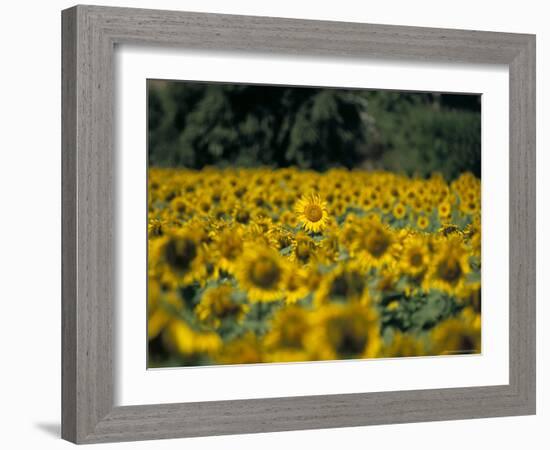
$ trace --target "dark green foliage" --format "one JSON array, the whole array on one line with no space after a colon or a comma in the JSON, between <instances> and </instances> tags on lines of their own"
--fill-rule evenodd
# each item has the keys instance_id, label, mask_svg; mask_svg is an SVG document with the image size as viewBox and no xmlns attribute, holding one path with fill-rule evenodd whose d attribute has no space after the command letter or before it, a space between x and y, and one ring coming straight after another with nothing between
<instances>
[{"instance_id":1,"label":"dark green foliage","mask_svg":"<svg viewBox=\"0 0 550 450\"><path fill-rule=\"evenodd\" d=\"M481 171L481 128L480 97L475 95L432 94L380 91L182 82L148 81L148 128L149 164L157 166L183 166L199 169L209 165L271 166L278 167L295 166L320 170L336 166L376 168L426 176L435 171L440 172L448 179L453 179L461 172L470 171L479 176Z\"/></svg>"},{"instance_id":2,"label":"dark green foliage","mask_svg":"<svg viewBox=\"0 0 550 450\"><path fill-rule=\"evenodd\" d=\"M433 291L427 294L410 297L400 294L394 296L390 298L383 299L382 303L385 307L392 300L399 302L398 308L392 309L384 308L381 313L382 329L392 328L405 332L418 332L428 330L444 320L457 315L461 311L462 307L455 299L439 291Z\"/></svg>"},{"instance_id":3,"label":"dark green foliage","mask_svg":"<svg viewBox=\"0 0 550 450\"><path fill-rule=\"evenodd\" d=\"M152 165L183 166L199 168L209 165L237 164L244 166L270 165L281 167L293 165L320 170L337 165L353 167L366 157L366 124L363 117L366 112L366 100L355 91L347 90L194 83L166 83L157 81L149 83L149 160Z\"/></svg>"},{"instance_id":4,"label":"dark green foliage","mask_svg":"<svg viewBox=\"0 0 550 450\"><path fill-rule=\"evenodd\" d=\"M411 175L427 176L433 172L440 172L448 179L455 179L461 172L470 171L481 177L481 128L480 97L472 95L450 95L418 94L377 91L366 93L368 99L369 111L372 121L370 129L370 145L377 149L380 157L378 165L387 170L401 171Z\"/></svg>"}]
</instances>

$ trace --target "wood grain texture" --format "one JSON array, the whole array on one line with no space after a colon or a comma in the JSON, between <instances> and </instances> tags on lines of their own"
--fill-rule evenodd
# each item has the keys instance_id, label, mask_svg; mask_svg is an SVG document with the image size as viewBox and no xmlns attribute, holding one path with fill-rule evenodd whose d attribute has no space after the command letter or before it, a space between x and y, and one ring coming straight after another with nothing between
<instances>
[{"instance_id":1,"label":"wood grain texture","mask_svg":"<svg viewBox=\"0 0 550 450\"><path fill-rule=\"evenodd\" d=\"M78 6L62 12L62 107L63 240L62 321L63 389L62 437L71 441L81 443L261 432L526 414L535 413L535 37L531 35L318 21L86 6ZM115 200L113 118L113 51L116 44L159 45L201 50L222 50L252 53L273 53L322 58L384 58L413 61L500 64L509 65L510 77L510 380L509 385L452 389L298 397L158 405L113 407L113 329L115 264L113 259Z\"/></svg>"},{"instance_id":2,"label":"wood grain texture","mask_svg":"<svg viewBox=\"0 0 550 450\"><path fill-rule=\"evenodd\" d=\"M76 235L76 130L76 41L75 14L76 10L72 9L63 14L62 19L62 158L62 299L62 421L62 435L67 439L76 440L75 432L76 428L76 331L77 327L76 304Z\"/></svg>"},{"instance_id":3,"label":"wood grain texture","mask_svg":"<svg viewBox=\"0 0 550 450\"><path fill-rule=\"evenodd\" d=\"M66 182L63 186L63 222L70 226L63 228L63 244L66 249L63 256L63 343L63 411L62 436L76 442L82 441L93 432L98 422L113 409L112 343L113 301L113 203L112 56L113 48L103 34L93 27L93 22L84 8L74 8L64 13L62 24L67 51L63 58L63 108L64 112L63 135L63 176Z\"/></svg>"},{"instance_id":4,"label":"wood grain texture","mask_svg":"<svg viewBox=\"0 0 550 450\"><path fill-rule=\"evenodd\" d=\"M527 406L535 412L536 376L536 246L536 95L535 39L531 39L509 65L510 77L510 163L509 171L510 219L509 223L510 241L509 287L510 295L510 386L514 387Z\"/></svg>"}]
</instances>

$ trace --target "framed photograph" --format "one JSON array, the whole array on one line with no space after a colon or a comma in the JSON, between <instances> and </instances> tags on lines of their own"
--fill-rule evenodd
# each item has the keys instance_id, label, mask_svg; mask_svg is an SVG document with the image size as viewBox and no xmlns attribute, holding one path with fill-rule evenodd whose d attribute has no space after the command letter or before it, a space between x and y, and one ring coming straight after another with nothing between
<instances>
[{"instance_id":1,"label":"framed photograph","mask_svg":"<svg viewBox=\"0 0 550 450\"><path fill-rule=\"evenodd\" d=\"M63 160L62 437L76 444L535 414L535 39L534 35L87 6L75 6L62 12L62 156Z\"/></svg>"}]
</instances>

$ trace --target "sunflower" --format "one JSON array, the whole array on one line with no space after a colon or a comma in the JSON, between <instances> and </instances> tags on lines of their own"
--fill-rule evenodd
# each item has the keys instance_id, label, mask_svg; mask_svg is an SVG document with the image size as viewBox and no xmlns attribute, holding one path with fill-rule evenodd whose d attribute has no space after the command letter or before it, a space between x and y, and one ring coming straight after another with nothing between
<instances>
[{"instance_id":1,"label":"sunflower","mask_svg":"<svg viewBox=\"0 0 550 450\"><path fill-rule=\"evenodd\" d=\"M419 215L419 216L416 223L417 227L421 230L423 230L427 229L430 224L430 220L429 219L426 215L422 214L423 215Z\"/></svg>"},{"instance_id":2,"label":"sunflower","mask_svg":"<svg viewBox=\"0 0 550 450\"><path fill-rule=\"evenodd\" d=\"M468 253L462 242L460 237L453 235L439 243L435 255L432 260L427 276L424 280L424 287L429 290L430 288L437 289L452 295L458 295L463 292L467 274L471 271L468 260Z\"/></svg>"},{"instance_id":3,"label":"sunflower","mask_svg":"<svg viewBox=\"0 0 550 450\"><path fill-rule=\"evenodd\" d=\"M354 245L358 253L359 260L366 269L373 268L377 268L390 263L393 261L393 254L396 249L396 241L394 233L385 225L381 223L379 219L371 218L362 228Z\"/></svg>"},{"instance_id":4,"label":"sunflower","mask_svg":"<svg viewBox=\"0 0 550 450\"><path fill-rule=\"evenodd\" d=\"M294 241L292 245L292 250L291 259L301 264L308 264L313 258L316 253L316 244L314 240L309 236L302 232L300 232L295 235Z\"/></svg>"},{"instance_id":5,"label":"sunflower","mask_svg":"<svg viewBox=\"0 0 550 450\"><path fill-rule=\"evenodd\" d=\"M480 208L480 205L478 200L474 198L475 199L470 199L466 198L468 199L461 200L460 206L460 210L465 214L469 215L473 215L479 212Z\"/></svg>"},{"instance_id":6,"label":"sunflower","mask_svg":"<svg viewBox=\"0 0 550 450\"><path fill-rule=\"evenodd\" d=\"M259 363L264 361L262 345L257 336L254 333L250 332L243 336L229 342L224 345L215 356L216 363L224 364L248 364Z\"/></svg>"},{"instance_id":7,"label":"sunflower","mask_svg":"<svg viewBox=\"0 0 550 450\"><path fill-rule=\"evenodd\" d=\"M399 260L400 267L402 272L413 277L417 277L425 272L429 264L430 255L426 241L420 236L411 235L405 241L403 247L403 252Z\"/></svg>"},{"instance_id":8,"label":"sunflower","mask_svg":"<svg viewBox=\"0 0 550 450\"><path fill-rule=\"evenodd\" d=\"M426 356L425 342L417 337L398 331L393 333L391 342L383 348L382 355L385 357L403 357Z\"/></svg>"},{"instance_id":9,"label":"sunflower","mask_svg":"<svg viewBox=\"0 0 550 450\"><path fill-rule=\"evenodd\" d=\"M290 211L291 210L287 210L283 212L279 218L281 224L285 225L291 228L293 228L297 227L298 223L298 219L295 214Z\"/></svg>"},{"instance_id":10,"label":"sunflower","mask_svg":"<svg viewBox=\"0 0 550 450\"><path fill-rule=\"evenodd\" d=\"M336 262L338 257L340 254L340 249L339 228L329 228L329 232L325 234L324 239L321 241L320 248L318 251L318 259L324 263L328 265Z\"/></svg>"},{"instance_id":11,"label":"sunflower","mask_svg":"<svg viewBox=\"0 0 550 450\"><path fill-rule=\"evenodd\" d=\"M470 239L470 243L472 250L472 254L478 258L478 259L481 258L481 234L480 230L479 230L472 235Z\"/></svg>"},{"instance_id":12,"label":"sunflower","mask_svg":"<svg viewBox=\"0 0 550 450\"><path fill-rule=\"evenodd\" d=\"M240 259L236 272L236 276L242 289L246 291L250 300L254 302L266 302L278 300L283 297L284 280L286 268L284 259L274 250L264 246L249 246Z\"/></svg>"},{"instance_id":13,"label":"sunflower","mask_svg":"<svg viewBox=\"0 0 550 450\"><path fill-rule=\"evenodd\" d=\"M304 196L296 203L295 211L305 230L309 232L317 233L323 230L328 225L329 221L327 206L326 202L322 200L318 194L311 194L310 195Z\"/></svg>"},{"instance_id":14,"label":"sunflower","mask_svg":"<svg viewBox=\"0 0 550 450\"><path fill-rule=\"evenodd\" d=\"M181 310L182 304L175 292L161 293L159 285L149 282L148 291L148 313L147 329L148 339L151 340L157 337L166 327L171 321L175 314L176 314Z\"/></svg>"},{"instance_id":15,"label":"sunflower","mask_svg":"<svg viewBox=\"0 0 550 450\"><path fill-rule=\"evenodd\" d=\"M160 302L162 291L161 285L157 278L150 275L147 282L147 309L148 313L156 309Z\"/></svg>"},{"instance_id":16,"label":"sunflower","mask_svg":"<svg viewBox=\"0 0 550 450\"><path fill-rule=\"evenodd\" d=\"M394 217L398 220L400 220L404 218L406 214L406 206L401 203L397 203L393 208L392 213Z\"/></svg>"},{"instance_id":17,"label":"sunflower","mask_svg":"<svg viewBox=\"0 0 550 450\"><path fill-rule=\"evenodd\" d=\"M368 211L370 211L375 205L376 199L372 198L369 191L364 191L362 195L360 196L359 200L359 204L363 210Z\"/></svg>"},{"instance_id":18,"label":"sunflower","mask_svg":"<svg viewBox=\"0 0 550 450\"><path fill-rule=\"evenodd\" d=\"M201 232L190 228L183 229L172 229L161 238L149 242L152 260L166 267L173 275L177 279L183 283L202 280L206 274L206 263L203 250L203 236Z\"/></svg>"},{"instance_id":19,"label":"sunflower","mask_svg":"<svg viewBox=\"0 0 550 450\"><path fill-rule=\"evenodd\" d=\"M381 211L385 214L391 213L394 200L390 195L384 195L381 199L380 204L379 206Z\"/></svg>"},{"instance_id":20,"label":"sunflower","mask_svg":"<svg viewBox=\"0 0 550 450\"><path fill-rule=\"evenodd\" d=\"M452 209L452 207L449 201L444 201L439 204L438 209L438 213L440 218L444 220L446 220L450 217Z\"/></svg>"},{"instance_id":21,"label":"sunflower","mask_svg":"<svg viewBox=\"0 0 550 450\"><path fill-rule=\"evenodd\" d=\"M171 322L165 331L163 337L169 348L173 348L176 352L184 356L203 354L211 355L216 353L220 349L222 345L221 339L217 333L208 331L198 331L193 329L185 322L178 319Z\"/></svg>"},{"instance_id":22,"label":"sunflower","mask_svg":"<svg viewBox=\"0 0 550 450\"><path fill-rule=\"evenodd\" d=\"M351 303L345 304L333 303L321 307L311 313L311 332L305 337L305 347L316 360L324 360L370 358L378 356L382 344L377 313L371 307L357 303Z\"/></svg>"},{"instance_id":23,"label":"sunflower","mask_svg":"<svg viewBox=\"0 0 550 450\"><path fill-rule=\"evenodd\" d=\"M396 287L399 281L400 275L399 267L397 261L392 260L383 266L378 270L378 278L376 284L376 288L379 292L382 295L386 293L391 293L396 291L398 289Z\"/></svg>"},{"instance_id":24,"label":"sunflower","mask_svg":"<svg viewBox=\"0 0 550 450\"><path fill-rule=\"evenodd\" d=\"M340 244L345 247L350 254L353 254L354 249L357 245L358 239L361 234L361 231L359 226L355 219L355 216L352 214L348 214L346 219L340 230L339 234Z\"/></svg>"},{"instance_id":25,"label":"sunflower","mask_svg":"<svg viewBox=\"0 0 550 450\"><path fill-rule=\"evenodd\" d=\"M439 228L438 232L447 237L454 234L458 235L462 235L462 231L460 229L456 224L450 223L445 223Z\"/></svg>"},{"instance_id":26,"label":"sunflower","mask_svg":"<svg viewBox=\"0 0 550 450\"><path fill-rule=\"evenodd\" d=\"M433 174L428 180L380 171L333 169L321 174L312 170L259 168L245 169L207 167L200 170L149 168L148 213L148 289L147 324L153 365L239 364L349 358L413 356L477 351L480 341L481 283L481 181L471 174L462 174L449 185L441 175ZM434 324L430 330L416 332L417 309L427 295L446 296L461 312ZM247 315L250 308L258 309L258 314ZM255 302L271 302L267 305L250 305ZM383 345L380 327L384 327Z\"/></svg>"},{"instance_id":27,"label":"sunflower","mask_svg":"<svg viewBox=\"0 0 550 450\"><path fill-rule=\"evenodd\" d=\"M248 224L251 218L251 216L250 212L245 206L241 204L236 206L233 211L233 217L234 221L239 223L242 224Z\"/></svg>"},{"instance_id":28,"label":"sunflower","mask_svg":"<svg viewBox=\"0 0 550 450\"><path fill-rule=\"evenodd\" d=\"M229 273L233 273L235 270L237 262L243 251L244 247L244 241L242 231L236 227L230 227L215 234L214 240L217 257L215 262L218 267Z\"/></svg>"},{"instance_id":29,"label":"sunflower","mask_svg":"<svg viewBox=\"0 0 550 450\"><path fill-rule=\"evenodd\" d=\"M150 218L148 224L148 237L151 238L158 237L162 236L164 232L164 228L165 228L167 224L165 220L161 218Z\"/></svg>"},{"instance_id":30,"label":"sunflower","mask_svg":"<svg viewBox=\"0 0 550 450\"><path fill-rule=\"evenodd\" d=\"M195 308L195 313L199 320L212 326L218 329L222 323L227 320L231 320L240 323L249 310L249 306L235 301L232 297L233 289L230 285L224 284L219 286L207 289L202 296L200 302Z\"/></svg>"},{"instance_id":31,"label":"sunflower","mask_svg":"<svg viewBox=\"0 0 550 450\"><path fill-rule=\"evenodd\" d=\"M354 263L344 265L340 265L333 271L323 277L320 285L315 297L315 305L321 305L330 302L346 302L363 300L368 298L367 278L365 274L360 270L358 265Z\"/></svg>"},{"instance_id":32,"label":"sunflower","mask_svg":"<svg viewBox=\"0 0 550 450\"><path fill-rule=\"evenodd\" d=\"M187 201L182 196L178 196L171 200L170 205L171 210L175 212L176 214L181 216L186 214L186 213L190 211L190 209Z\"/></svg>"},{"instance_id":33,"label":"sunflower","mask_svg":"<svg viewBox=\"0 0 550 450\"><path fill-rule=\"evenodd\" d=\"M273 362L282 361L304 361L308 359L304 346L304 341L306 336L310 329L310 321L308 312L302 308L295 306L289 306L278 311L271 321L269 330L264 339L268 359Z\"/></svg>"},{"instance_id":34,"label":"sunflower","mask_svg":"<svg viewBox=\"0 0 550 450\"><path fill-rule=\"evenodd\" d=\"M282 226L273 226L268 230L267 234L269 239L270 245L278 250L281 250L291 246L293 234Z\"/></svg>"},{"instance_id":35,"label":"sunflower","mask_svg":"<svg viewBox=\"0 0 550 450\"><path fill-rule=\"evenodd\" d=\"M430 334L430 341L432 345L430 354L468 354L481 352L481 316L469 308L465 308L460 315L446 320L433 328Z\"/></svg>"},{"instance_id":36,"label":"sunflower","mask_svg":"<svg viewBox=\"0 0 550 450\"><path fill-rule=\"evenodd\" d=\"M293 304L307 296L310 292L307 275L308 275L307 271L297 266L286 271L284 279L284 292L285 302L288 304Z\"/></svg>"}]
</instances>

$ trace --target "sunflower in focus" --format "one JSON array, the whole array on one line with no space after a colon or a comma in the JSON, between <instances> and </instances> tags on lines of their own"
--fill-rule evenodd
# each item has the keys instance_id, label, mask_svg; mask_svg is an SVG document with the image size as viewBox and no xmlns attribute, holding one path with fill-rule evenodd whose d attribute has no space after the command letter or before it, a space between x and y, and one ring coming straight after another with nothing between
<instances>
[{"instance_id":1,"label":"sunflower in focus","mask_svg":"<svg viewBox=\"0 0 550 450\"><path fill-rule=\"evenodd\" d=\"M329 216L326 202L322 200L320 196L316 194L310 194L300 198L297 202L295 207L295 211L305 230L313 233L317 233L325 229L329 222Z\"/></svg>"}]
</instances>

